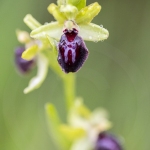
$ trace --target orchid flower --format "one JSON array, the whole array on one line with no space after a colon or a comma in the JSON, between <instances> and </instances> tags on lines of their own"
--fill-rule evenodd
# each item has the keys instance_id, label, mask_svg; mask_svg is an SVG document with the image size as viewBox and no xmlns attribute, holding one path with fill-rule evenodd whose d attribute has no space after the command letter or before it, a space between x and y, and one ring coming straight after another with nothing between
<instances>
[{"instance_id":1,"label":"orchid flower","mask_svg":"<svg viewBox=\"0 0 150 150\"><path fill-rule=\"evenodd\" d=\"M94 149L97 141L98 135L103 132L108 130L111 126L111 122L108 120L108 116L107 112L103 109L102 108L98 108L96 109L92 112L84 105L82 100L83 99L80 98L76 99L69 112L67 120L68 124L64 124L60 121L58 121L59 119L57 112L54 111L54 106L51 104L47 104L46 107L47 115L49 123L50 130L53 137L58 145L64 145L64 149L73 150L80 150L78 149L86 150L90 150ZM62 139L59 141L60 137ZM66 142L67 143L69 144L67 146ZM59 149L63 149L62 147ZM56 120L57 117L57 122Z\"/></svg>"},{"instance_id":2,"label":"orchid flower","mask_svg":"<svg viewBox=\"0 0 150 150\"><path fill-rule=\"evenodd\" d=\"M22 70L28 71L28 69L34 60L36 62L38 70L37 73L37 75L33 78L31 80L28 87L24 89L24 93L28 93L37 88L41 85L45 78L47 74L48 70L48 61L47 56L46 58L44 54L42 54L43 45L41 41L39 40L35 40L30 38L29 33L25 31L18 30L17 33L17 37L19 42L23 44L24 44L24 48L18 48L16 52L16 62L17 66L20 66L20 70L22 67ZM22 59L21 57L22 55Z\"/></svg>"},{"instance_id":3,"label":"orchid flower","mask_svg":"<svg viewBox=\"0 0 150 150\"><path fill-rule=\"evenodd\" d=\"M101 6L96 2L86 7L86 1L84 0L77 1L67 0L58 0L57 3L58 5L53 4L53 3L48 6L48 11L55 17L56 21L48 23L42 25L34 18L29 14L25 16L24 21L27 25L32 31L29 35L34 39L32 40L28 39L25 43L27 49L22 53L22 58L29 61L36 57L38 67L38 71L37 76L32 79L31 80L28 87L24 91L25 94L37 88L41 85L45 78L47 73L48 67L48 62L50 61L49 56L43 55L43 51L50 49L54 51L57 56L58 62L62 69L65 73L74 72L78 71L87 59L88 55L88 50L83 40L98 42L96 41L102 41L108 38L109 34L107 30L100 26L92 23L91 22L96 15L100 12ZM53 69L64 77L63 73L60 73L60 70L55 63L52 64L58 69ZM52 57L53 53L50 57Z\"/></svg>"},{"instance_id":4,"label":"orchid flower","mask_svg":"<svg viewBox=\"0 0 150 150\"><path fill-rule=\"evenodd\" d=\"M50 43L55 43L55 46L58 51L58 55L57 59L59 64L64 72L67 73L71 72L75 72L79 70L86 60L88 56L88 50L84 42L84 40L89 41L93 41L95 42L102 41L108 38L109 34L107 30L101 26L95 24L91 22L96 15L100 12L101 8L101 6L96 2L88 6L85 6L86 2L85 0L81 0L77 2L75 1L68 0L68 1L59 0L56 5L53 3L48 6L48 10L53 16L56 20L38 27L33 30L32 31L30 35L33 38L45 41L49 40ZM34 26L34 20L30 19L26 19L27 17L25 19L25 23L30 26ZM58 42L53 42L56 41Z\"/></svg>"}]
</instances>

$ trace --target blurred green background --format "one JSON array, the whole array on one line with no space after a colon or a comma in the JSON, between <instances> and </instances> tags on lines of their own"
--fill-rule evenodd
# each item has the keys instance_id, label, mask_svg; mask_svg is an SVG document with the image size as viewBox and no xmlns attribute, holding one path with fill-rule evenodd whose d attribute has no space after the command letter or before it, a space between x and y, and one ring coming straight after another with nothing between
<instances>
[{"instance_id":1,"label":"blurred green background","mask_svg":"<svg viewBox=\"0 0 150 150\"><path fill-rule=\"evenodd\" d=\"M113 123L112 132L122 136L124 138L126 150L150 150L150 144L149 140L150 132L150 75L150 4L150 0L126 0L122 1L116 0L100 0L99 2L102 7L102 12L92 21L103 26L110 31L110 37L106 41L97 43L87 42L86 43L90 53L89 57L83 68L77 73L77 82L76 91L77 95L83 97L86 105L91 109L93 109L98 106L106 108L110 114L110 119ZM23 22L23 18L27 13L31 13L41 24L54 20L52 16L48 13L46 8L50 3L56 1L46 0L45 1L39 0L0 0L0 150L47 150L54 149L53 144L50 139L48 132L44 109L45 103L52 102L57 107L61 117L65 120L66 112L61 80L50 70L48 76L43 84L41 88L26 95L24 95L22 91L28 84L29 79L36 74L36 69L26 77L20 76L16 73L14 62L14 50L19 44L16 38L15 31L18 28L24 30L30 31ZM87 5L95 1L87 0Z\"/></svg>"}]
</instances>

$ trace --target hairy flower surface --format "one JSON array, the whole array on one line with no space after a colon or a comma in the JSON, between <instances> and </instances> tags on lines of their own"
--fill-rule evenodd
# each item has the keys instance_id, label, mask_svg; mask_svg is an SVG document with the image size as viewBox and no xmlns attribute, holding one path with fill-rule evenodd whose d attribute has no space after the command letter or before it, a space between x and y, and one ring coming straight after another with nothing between
<instances>
[{"instance_id":1,"label":"hairy flower surface","mask_svg":"<svg viewBox=\"0 0 150 150\"><path fill-rule=\"evenodd\" d=\"M88 56L88 49L87 49L85 44L81 37L78 36L78 32L74 27L72 31L70 31L66 29L64 30L64 34L62 36L58 46L58 61L60 65L63 68L61 69L67 73L71 72L75 72L79 70L87 58Z\"/></svg>"}]
</instances>

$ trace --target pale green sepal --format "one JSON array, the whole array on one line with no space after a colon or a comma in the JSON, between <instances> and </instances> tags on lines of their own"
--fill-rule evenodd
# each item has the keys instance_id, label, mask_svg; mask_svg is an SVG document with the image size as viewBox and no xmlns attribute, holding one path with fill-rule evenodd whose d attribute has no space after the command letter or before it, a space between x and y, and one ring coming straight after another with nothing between
<instances>
[{"instance_id":1,"label":"pale green sepal","mask_svg":"<svg viewBox=\"0 0 150 150\"><path fill-rule=\"evenodd\" d=\"M67 18L69 20L74 20L74 19L76 16L78 12L78 10L75 6L68 4L66 5L62 5L60 6L60 10L63 14L64 12L64 14Z\"/></svg>"},{"instance_id":2,"label":"pale green sepal","mask_svg":"<svg viewBox=\"0 0 150 150\"><path fill-rule=\"evenodd\" d=\"M67 150L69 146L69 143L64 137L60 131L60 127L61 121L58 115L56 108L55 109L54 105L50 104L46 104L45 110L46 108L46 114L48 122L50 134L53 139L53 140L55 143L55 144L58 148L59 149L63 150Z\"/></svg>"},{"instance_id":3,"label":"pale green sepal","mask_svg":"<svg viewBox=\"0 0 150 150\"><path fill-rule=\"evenodd\" d=\"M27 14L24 19L24 23L32 30L33 30L41 26L41 25L31 14Z\"/></svg>"},{"instance_id":4,"label":"pale green sepal","mask_svg":"<svg viewBox=\"0 0 150 150\"><path fill-rule=\"evenodd\" d=\"M77 24L86 23L90 23L97 14L98 16L99 11L100 13L101 7L96 1L95 3L88 5L90 6L85 7L79 11L79 12L76 17L76 19L75 19Z\"/></svg>"},{"instance_id":5,"label":"pale green sepal","mask_svg":"<svg viewBox=\"0 0 150 150\"><path fill-rule=\"evenodd\" d=\"M48 37L46 37L47 35L50 36L52 38L57 39L55 40L60 40L60 38L63 32L62 33L63 28L63 24L59 24L58 22L51 22L51 23L44 25L43 25L38 28L37 28L31 32L30 36L33 38L38 39L44 39Z\"/></svg>"},{"instance_id":6,"label":"pale green sepal","mask_svg":"<svg viewBox=\"0 0 150 150\"><path fill-rule=\"evenodd\" d=\"M36 45L35 45L31 46L31 47L27 49L23 52L21 57L24 59L29 61L30 60L34 58L38 51L38 46Z\"/></svg>"},{"instance_id":7,"label":"pale green sepal","mask_svg":"<svg viewBox=\"0 0 150 150\"><path fill-rule=\"evenodd\" d=\"M93 144L89 138L87 137L82 137L84 138L80 138L73 143L70 149L71 150L90 150L94 149L95 144L94 146Z\"/></svg>"},{"instance_id":8,"label":"pale green sepal","mask_svg":"<svg viewBox=\"0 0 150 150\"><path fill-rule=\"evenodd\" d=\"M38 66L37 70L38 68L37 73L37 75L30 80L28 87L24 89L24 93L26 94L34 90L35 89L39 88L45 79L48 71L48 67L49 63L48 59L41 53L38 53L36 59L37 57L37 68Z\"/></svg>"},{"instance_id":9,"label":"pale green sepal","mask_svg":"<svg viewBox=\"0 0 150 150\"><path fill-rule=\"evenodd\" d=\"M73 141L84 136L85 134L85 130L81 128L77 128L73 127L63 124L61 125L60 126L60 130L65 137L70 141L72 142Z\"/></svg>"},{"instance_id":10,"label":"pale green sepal","mask_svg":"<svg viewBox=\"0 0 150 150\"><path fill-rule=\"evenodd\" d=\"M67 4L70 4L75 6L79 9L77 10L80 10L86 6L86 0L67 0Z\"/></svg>"},{"instance_id":11,"label":"pale green sepal","mask_svg":"<svg viewBox=\"0 0 150 150\"><path fill-rule=\"evenodd\" d=\"M88 23L90 24L81 24L79 25L80 29L79 34L83 39L87 41L91 41L95 42L102 41L108 38L109 34L108 30L102 27L92 23Z\"/></svg>"},{"instance_id":12,"label":"pale green sepal","mask_svg":"<svg viewBox=\"0 0 150 150\"><path fill-rule=\"evenodd\" d=\"M65 22L67 19L65 15L63 14L65 13L60 12L59 7L53 3L49 5L47 9L48 9L49 13L51 13L56 20L61 23Z\"/></svg>"}]
</instances>

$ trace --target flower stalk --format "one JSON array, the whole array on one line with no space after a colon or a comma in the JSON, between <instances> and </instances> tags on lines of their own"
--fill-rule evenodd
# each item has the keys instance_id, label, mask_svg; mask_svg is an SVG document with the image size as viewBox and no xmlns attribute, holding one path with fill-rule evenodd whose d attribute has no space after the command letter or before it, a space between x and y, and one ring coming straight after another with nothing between
<instances>
[{"instance_id":1,"label":"flower stalk","mask_svg":"<svg viewBox=\"0 0 150 150\"><path fill-rule=\"evenodd\" d=\"M66 74L61 70L58 64L56 58L56 54L57 56L55 49L54 51L50 51L49 50L45 51L45 56L47 56L49 61L49 65L52 70L62 79L64 89L64 93L66 102L67 110L69 111L73 104L75 99L75 74L72 73Z\"/></svg>"},{"instance_id":2,"label":"flower stalk","mask_svg":"<svg viewBox=\"0 0 150 150\"><path fill-rule=\"evenodd\" d=\"M75 94L75 74L71 73L69 74L64 76L63 81L64 87L64 91L66 103L68 110L69 111L73 105L74 103L75 97L76 99Z\"/></svg>"}]
</instances>

